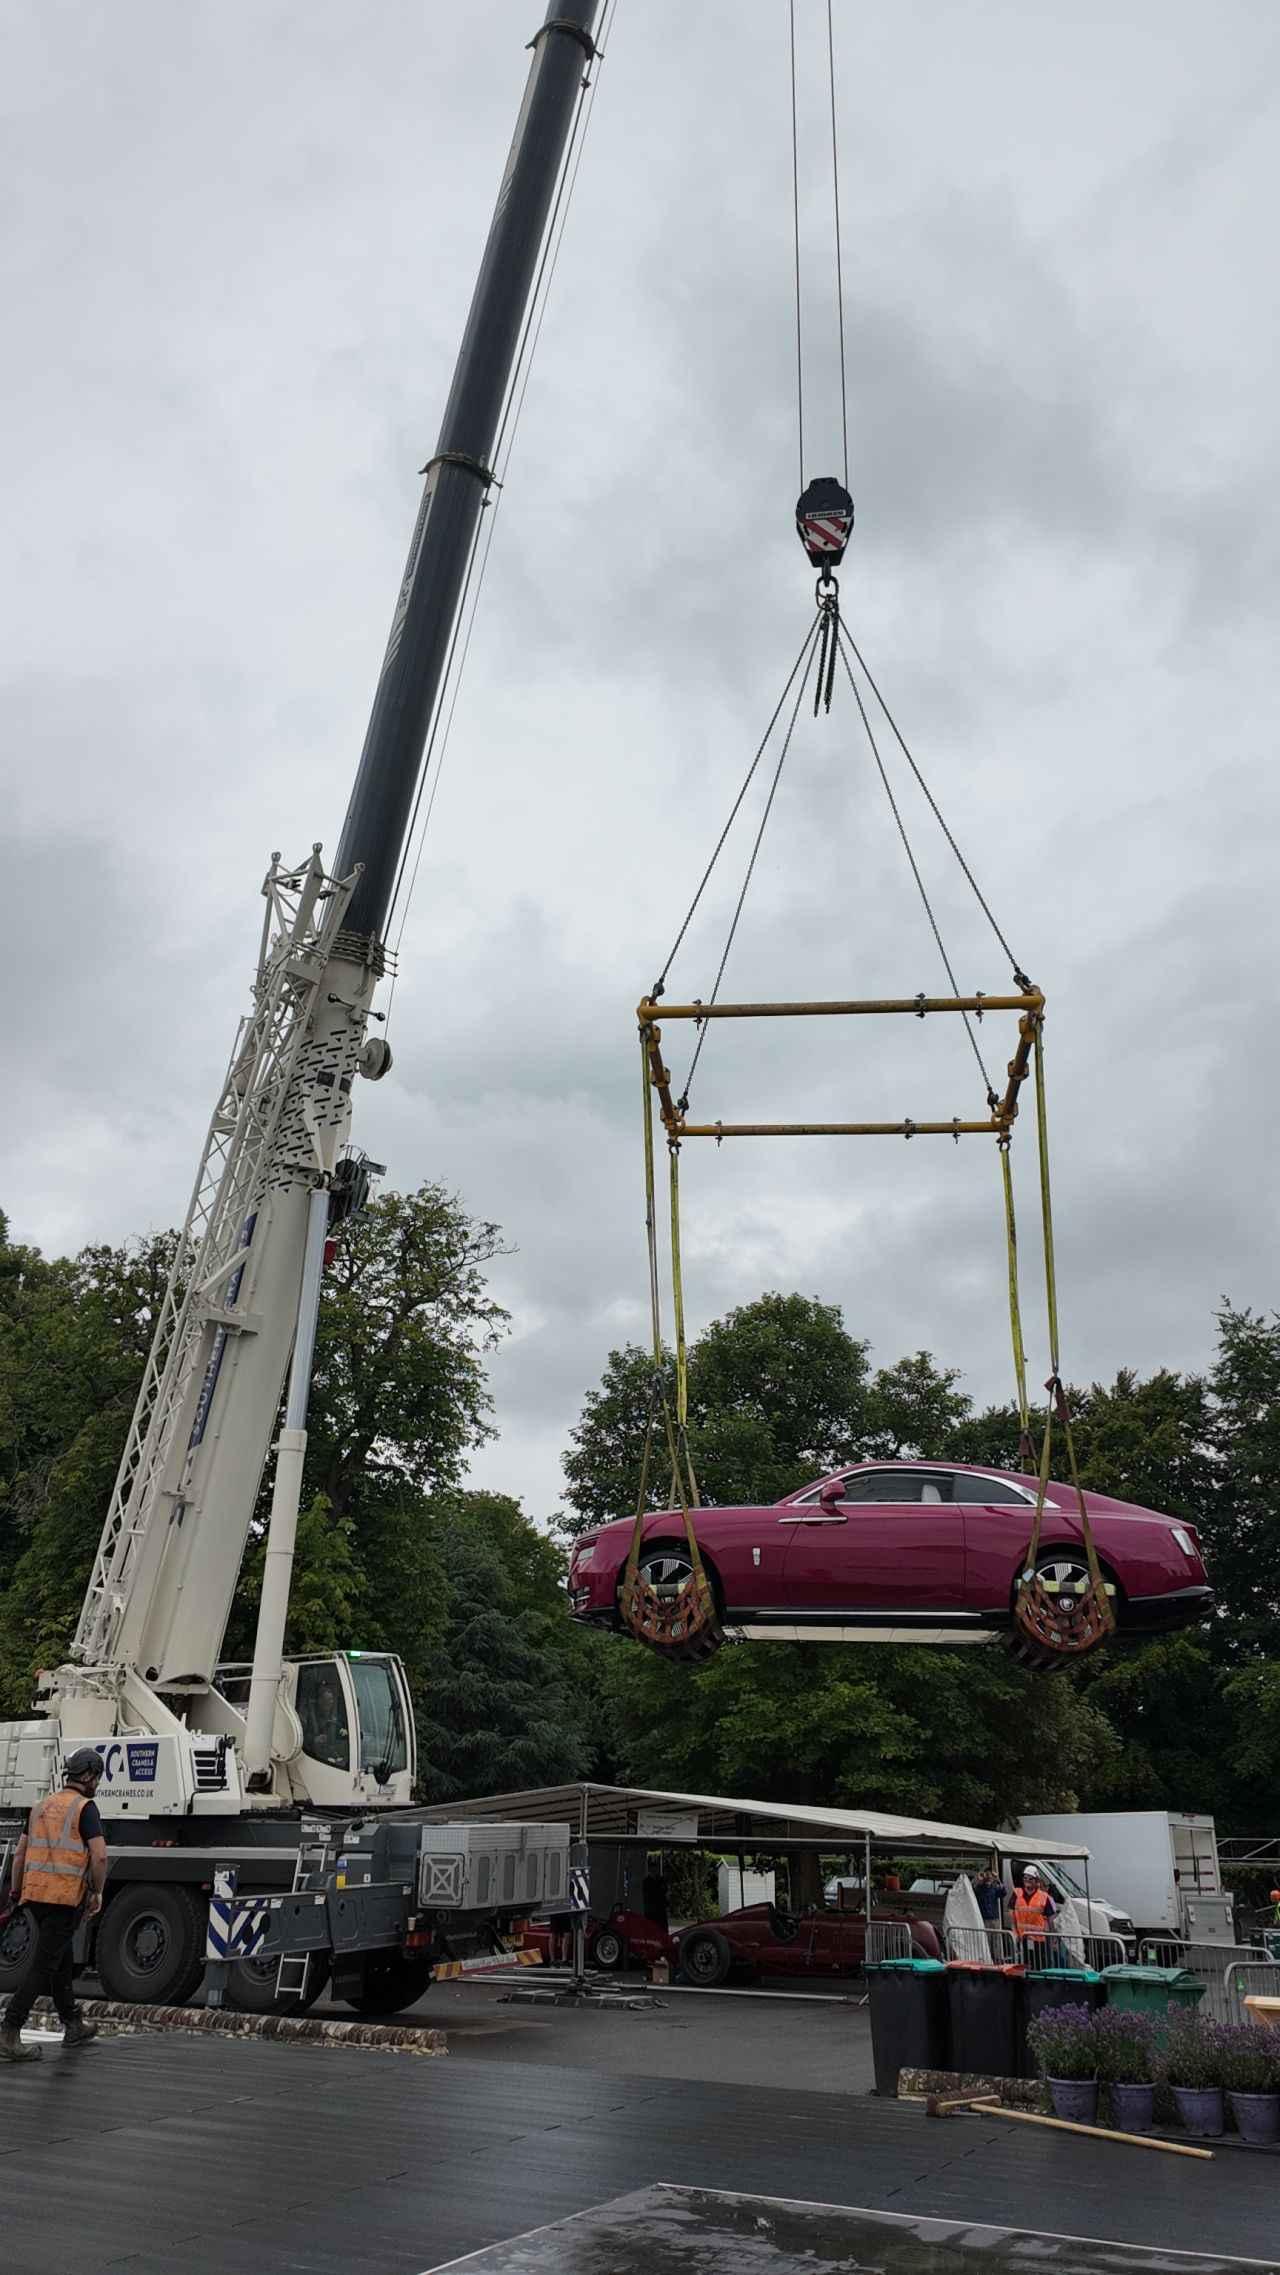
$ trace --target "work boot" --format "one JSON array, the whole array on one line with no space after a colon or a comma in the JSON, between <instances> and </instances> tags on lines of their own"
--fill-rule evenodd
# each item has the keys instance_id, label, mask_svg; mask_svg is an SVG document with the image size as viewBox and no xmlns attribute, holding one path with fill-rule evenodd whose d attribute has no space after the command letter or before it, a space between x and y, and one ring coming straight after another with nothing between
<instances>
[{"instance_id":1,"label":"work boot","mask_svg":"<svg viewBox=\"0 0 1280 2275\"><path fill-rule=\"evenodd\" d=\"M64 2049L70 2049L87 2044L98 2037L98 2026L85 2022L77 2015L67 2022L64 2028L63 2041Z\"/></svg>"},{"instance_id":2,"label":"work boot","mask_svg":"<svg viewBox=\"0 0 1280 2275\"><path fill-rule=\"evenodd\" d=\"M15 2062L35 2061L41 2058L41 2048L35 2045L28 2046L23 2043L20 2029L6 2027L0 2030L0 2059Z\"/></svg>"}]
</instances>

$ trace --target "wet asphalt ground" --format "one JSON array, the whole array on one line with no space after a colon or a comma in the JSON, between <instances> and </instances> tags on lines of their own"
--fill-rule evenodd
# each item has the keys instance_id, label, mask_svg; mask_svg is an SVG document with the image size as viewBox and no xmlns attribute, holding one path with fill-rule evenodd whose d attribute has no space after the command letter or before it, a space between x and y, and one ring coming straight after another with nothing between
<instances>
[{"instance_id":1,"label":"wet asphalt ground","mask_svg":"<svg viewBox=\"0 0 1280 2275\"><path fill-rule=\"evenodd\" d=\"M1210 2164L973 2117L929 2122L920 2110L869 2096L866 2012L855 2006L675 1998L645 2014L500 2006L493 1985L432 1992L420 2011L451 2036L444 2058L175 2035L108 2038L73 2055L50 2043L39 2066L0 2070L0 2269L13 2275L410 2275L464 2264L479 2275L814 2275L880 2268L887 2275L975 2275L979 2266L1099 2275L1212 2275L1233 2261L1280 2271L1280 2158L1224 2147Z\"/></svg>"}]
</instances>

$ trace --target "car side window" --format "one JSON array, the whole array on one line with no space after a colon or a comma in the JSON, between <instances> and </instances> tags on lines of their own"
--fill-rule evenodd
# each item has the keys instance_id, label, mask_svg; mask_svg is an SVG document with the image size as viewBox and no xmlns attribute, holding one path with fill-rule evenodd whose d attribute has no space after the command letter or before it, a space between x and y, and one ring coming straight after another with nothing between
<instances>
[{"instance_id":1,"label":"car side window","mask_svg":"<svg viewBox=\"0 0 1280 2275\"><path fill-rule=\"evenodd\" d=\"M1028 1506L1027 1496L1011 1485L995 1478L957 1473L953 1476L954 1500L968 1504L1012 1504Z\"/></svg>"},{"instance_id":2,"label":"car side window","mask_svg":"<svg viewBox=\"0 0 1280 2275\"><path fill-rule=\"evenodd\" d=\"M951 1474L941 1471L886 1470L879 1472L859 1472L845 1480L843 1497L847 1503L903 1504L942 1503L951 1502L953 1479Z\"/></svg>"}]
</instances>

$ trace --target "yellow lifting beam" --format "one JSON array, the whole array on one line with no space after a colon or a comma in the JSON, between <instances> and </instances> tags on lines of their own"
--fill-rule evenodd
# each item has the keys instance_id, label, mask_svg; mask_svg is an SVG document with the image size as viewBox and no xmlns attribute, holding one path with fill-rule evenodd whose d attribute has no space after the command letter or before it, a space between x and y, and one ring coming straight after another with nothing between
<instances>
[{"instance_id":1,"label":"yellow lifting beam","mask_svg":"<svg viewBox=\"0 0 1280 2275\"><path fill-rule=\"evenodd\" d=\"M687 1367L679 1208L679 1148L687 1137L894 1135L995 1136L1000 1157L1007 1243L1010 1320L1024 1466L1037 1470L1038 1492L1030 1539L1015 1595L1016 1652L1026 1663L1043 1669L1089 1649L1115 1627L1114 1615L1094 1544L1059 1367L1059 1339L1043 1055L1044 994L1029 983L1017 994L724 1004L662 1004L651 994L637 1006L644 1098L646 1213L653 1336L654 1374L635 1523L620 1596L624 1623L642 1640L669 1655L705 1656L722 1640L714 1596L699 1549L692 1513L699 1503L687 1439ZM1018 1013L1017 1039L1002 1096L989 1089L987 1119L879 1122L689 1122L687 1095L676 1099L662 1049L662 1020L702 1023L716 1019L958 1014L981 1017L994 1012ZM1044 1433L1038 1460L1031 1439L1025 1348L1019 1299L1017 1242L1010 1150L1022 1084L1033 1072L1050 1360ZM1089 1584L1069 1600L1048 1590L1036 1567L1043 1525L1055 1422L1063 1432L1079 1516ZM683 1583L659 1592L640 1573L652 1440L660 1412L671 1462L672 1500L679 1503L691 1570ZM653 1103L655 1095L669 1146L670 1262L675 1328L675 1411L665 1396L656 1223Z\"/></svg>"}]
</instances>

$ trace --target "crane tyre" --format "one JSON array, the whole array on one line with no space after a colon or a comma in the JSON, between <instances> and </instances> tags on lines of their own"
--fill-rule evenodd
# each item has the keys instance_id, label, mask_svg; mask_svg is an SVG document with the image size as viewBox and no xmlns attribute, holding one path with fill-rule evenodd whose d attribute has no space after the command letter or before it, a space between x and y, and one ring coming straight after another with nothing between
<instances>
[{"instance_id":1,"label":"crane tyre","mask_svg":"<svg viewBox=\"0 0 1280 2275\"><path fill-rule=\"evenodd\" d=\"M169 1884L128 1884L106 1904L98 1932L94 1962L105 1993L113 1999L142 2004L182 2004L189 2000L201 1981L205 1960L206 1908L186 1886Z\"/></svg>"},{"instance_id":2,"label":"crane tyre","mask_svg":"<svg viewBox=\"0 0 1280 2275\"><path fill-rule=\"evenodd\" d=\"M366 1962L364 1984L360 1996L346 2001L361 2018L372 2020L394 2015L411 2006L425 1993L431 1981L432 1963L429 1957L387 1952L372 1954Z\"/></svg>"},{"instance_id":3,"label":"crane tyre","mask_svg":"<svg viewBox=\"0 0 1280 2275\"><path fill-rule=\"evenodd\" d=\"M230 1963L226 1983L226 2002L237 2011L248 2013L300 2014L308 2011L319 1997L328 1980L329 1968L327 1957L315 1955L310 1970L305 1995L290 1993L281 1998L276 1993L279 1959L240 1959Z\"/></svg>"},{"instance_id":4,"label":"crane tyre","mask_svg":"<svg viewBox=\"0 0 1280 2275\"><path fill-rule=\"evenodd\" d=\"M725 1936L717 1929L707 1927L694 1930L683 1938L679 1947L680 1972L686 1981L700 1988L716 1987L727 1979L733 1963L733 1952Z\"/></svg>"},{"instance_id":5,"label":"crane tyre","mask_svg":"<svg viewBox=\"0 0 1280 2275\"><path fill-rule=\"evenodd\" d=\"M9 1994L16 1989L27 1971L35 1945L35 1928L30 1912L21 1904L14 1910L0 1930L0 1994Z\"/></svg>"}]
</instances>

